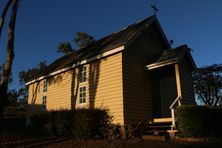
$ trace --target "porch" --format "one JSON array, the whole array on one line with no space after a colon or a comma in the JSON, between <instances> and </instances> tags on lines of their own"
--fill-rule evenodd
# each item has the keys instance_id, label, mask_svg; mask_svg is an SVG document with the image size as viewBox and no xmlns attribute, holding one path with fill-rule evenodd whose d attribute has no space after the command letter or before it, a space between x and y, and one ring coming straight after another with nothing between
<instances>
[{"instance_id":1,"label":"porch","mask_svg":"<svg viewBox=\"0 0 222 148\"><path fill-rule=\"evenodd\" d=\"M175 62L175 64L168 65L156 67L154 68L149 65L147 66L150 71L152 79L151 81L152 91L152 107L153 119L150 120L150 123L171 123L171 129L175 129L175 121L174 108L181 105L182 101L181 83L180 78L179 64Z\"/></svg>"},{"instance_id":2,"label":"porch","mask_svg":"<svg viewBox=\"0 0 222 148\"><path fill-rule=\"evenodd\" d=\"M192 104L194 101L194 93L192 83L192 71L196 69L196 66L189 51L188 47L185 45L179 47L175 49L170 49L166 50L155 60L146 66L151 75L152 81L151 79L152 95L152 105L153 117L150 121L150 127L151 127L150 131L153 131L153 135L163 132L167 133L172 136L175 136L176 131L177 133L175 121L176 121L174 109L179 106L183 103L188 104Z\"/></svg>"}]
</instances>

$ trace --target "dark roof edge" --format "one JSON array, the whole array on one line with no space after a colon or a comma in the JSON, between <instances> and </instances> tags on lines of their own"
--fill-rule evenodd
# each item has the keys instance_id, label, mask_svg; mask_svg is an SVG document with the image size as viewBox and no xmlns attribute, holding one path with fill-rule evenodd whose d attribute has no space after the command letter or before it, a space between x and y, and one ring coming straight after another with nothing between
<instances>
[{"instance_id":1,"label":"dark roof edge","mask_svg":"<svg viewBox=\"0 0 222 148\"><path fill-rule=\"evenodd\" d=\"M153 17L152 23L151 21L149 25L150 25L155 22L156 25L158 29L159 30L162 37L168 49L172 48L171 47L163 30L156 16L154 15L150 17ZM137 39L142 33L145 26L144 26L134 34L125 44L125 48L129 47L131 43ZM138 22L139 23L148 19L148 18L145 19Z\"/></svg>"},{"instance_id":2,"label":"dark roof edge","mask_svg":"<svg viewBox=\"0 0 222 148\"><path fill-rule=\"evenodd\" d=\"M188 58L188 59L192 66L193 70L196 70L197 68L197 67L191 54L187 45L185 44L182 45L177 47L173 49L169 49L171 50L175 50L174 49L182 47L185 48L185 52L182 58L177 57L175 58L160 62L150 64L146 66L149 70L158 68L169 65L178 63L182 61L185 57L186 55Z\"/></svg>"},{"instance_id":3,"label":"dark roof edge","mask_svg":"<svg viewBox=\"0 0 222 148\"><path fill-rule=\"evenodd\" d=\"M169 41L168 41L166 36L159 22L157 17L156 16L155 14L154 17L154 18L158 28L165 42L169 49L170 48L171 48Z\"/></svg>"},{"instance_id":4,"label":"dark roof edge","mask_svg":"<svg viewBox=\"0 0 222 148\"><path fill-rule=\"evenodd\" d=\"M190 48L188 48L188 47L185 43L184 47L185 45L187 49L185 54L187 55L189 60L191 63L193 67L193 70L196 70L197 68L197 67L196 63L195 63L193 58L190 52ZM185 57L184 55L183 59Z\"/></svg>"}]
</instances>

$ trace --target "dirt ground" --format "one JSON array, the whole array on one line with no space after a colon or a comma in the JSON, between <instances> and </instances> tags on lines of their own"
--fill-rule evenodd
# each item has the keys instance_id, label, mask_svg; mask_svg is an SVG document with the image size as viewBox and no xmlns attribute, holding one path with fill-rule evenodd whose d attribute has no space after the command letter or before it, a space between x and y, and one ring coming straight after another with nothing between
<instances>
[{"instance_id":1,"label":"dirt ground","mask_svg":"<svg viewBox=\"0 0 222 148\"><path fill-rule=\"evenodd\" d=\"M113 140L70 140L66 141L59 143L52 144L47 146L47 148L149 148L147 147L156 148L188 148L186 147L191 148L211 148L218 147L218 148L222 147L222 142L217 142L205 143L189 142L169 141L160 141L140 140L129 140L125 141Z\"/></svg>"}]
</instances>

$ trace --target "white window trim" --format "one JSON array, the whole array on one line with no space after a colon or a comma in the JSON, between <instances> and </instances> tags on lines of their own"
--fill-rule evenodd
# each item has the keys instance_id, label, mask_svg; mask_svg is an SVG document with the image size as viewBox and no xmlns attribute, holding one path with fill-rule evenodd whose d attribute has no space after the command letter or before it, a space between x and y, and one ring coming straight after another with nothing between
<instances>
[{"instance_id":1,"label":"white window trim","mask_svg":"<svg viewBox=\"0 0 222 148\"><path fill-rule=\"evenodd\" d=\"M80 86L78 91L80 92L77 94L79 94L78 97L78 106L81 107L85 107L86 105L87 100L86 93L86 86ZM80 98L81 100L80 95L81 94L83 94L85 92L85 102L80 103ZM79 91L81 90L81 88L85 88L85 91L84 92Z\"/></svg>"},{"instance_id":2,"label":"white window trim","mask_svg":"<svg viewBox=\"0 0 222 148\"><path fill-rule=\"evenodd\" d=\"M84 64L83 66L79 68L79 82L81 83L85 83L87 80L87 68ZM84 81L81 80L84 79Z\"/></svg>"}]
</instances>

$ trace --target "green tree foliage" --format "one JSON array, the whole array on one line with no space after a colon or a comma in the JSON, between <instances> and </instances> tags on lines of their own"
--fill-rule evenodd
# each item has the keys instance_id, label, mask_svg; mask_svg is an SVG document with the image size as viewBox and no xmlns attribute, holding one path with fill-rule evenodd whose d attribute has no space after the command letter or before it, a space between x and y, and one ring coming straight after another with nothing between
<instances>
[{"instance_id":1,"label":"green tree foliage","mask_svg":"<svg viewBox=\"0 0 222 148\"><path fill-rule=\"evenodd\" d=\"M76 43L76 44L79 48L83 48L90 45L94 43L95 41L94 37L93 37L86 33L82 32L77 32L75 37L73 39L74 43Z\"/></svg>"},{"instance_id":2,"label":"green tree foliage","mask_svg":"<svg viewBox=\"0 0 222 148\"><path fill-rule=\"evenodd\" d=\"M96 41L92 36L84 32L77 32L74 38L73 39L74 44L79 48L77 49L79 49L83 48L92 44ZM74 48L73 50L71 43L69 42L61 42L58 44L57 51L59 53L64 53L62 54L67 55L72 52L76 50Z\"/></svg>"},{"instance_id":3,"label":"green tree foliage","mask_svg":"<svg viewBox=\"0 0 222 148\"><path fill-rule=\"evenodd\" d=\"M222 107L220 106L201 106L183 105L181 106L176 108L177 126L179 136L188 137L221 137L222 135L222 127L221 129L222 121Z\"/></svg>"},{"instance_id":4,"label":"green tree foliage","mask_svg":"<svg viewBox=\"0 0 222 148\"><path fill-rule=\"evenodd\" d=\"M21 85L24 84L29 81L36 78L40 75L46 71L47 66L46 61L42 61L44 62L40 62L37 67L31 68L25 71L23 71L19 72L20 83Z\"/></svg>"},{"instance_id":5,"label":"green tree foliage","mask_svg":"<svg viewBox=\"0 0 222 148\"><path fill-rule=\"evenodd\" d=\"M216 64L212 65L199 68L198 69L193 75L194 82L194 86L195 92L198 97L198 99L204 103L205 105L214 106L218 105L219 101L221 100L222 92L222 64Z\"/></svg>"},{"instance_id":6,"label":"green tree foliage","mask_svg":"<svg viewBox=\"0 0 222 148\"><path fill-rule=\"evenodd\" d=\"M9 105L13 106L17 106L18 104L18 94L16 90L9 90L8 95Z\"/></svg>"},{"instance_id":7,"label":"green tree foliage","mask_svg":"<svg viewBox=\"0 0 222 148\"><path fill-rule=\"evenodd\" d=\"M57 51L58 53L62 53L66 55L67 55L73 51L75 50L73 49L72 48L72 47L70 43L71 42L60 42L57 48L58 48Z\"/></svg>"}]
</instances>

